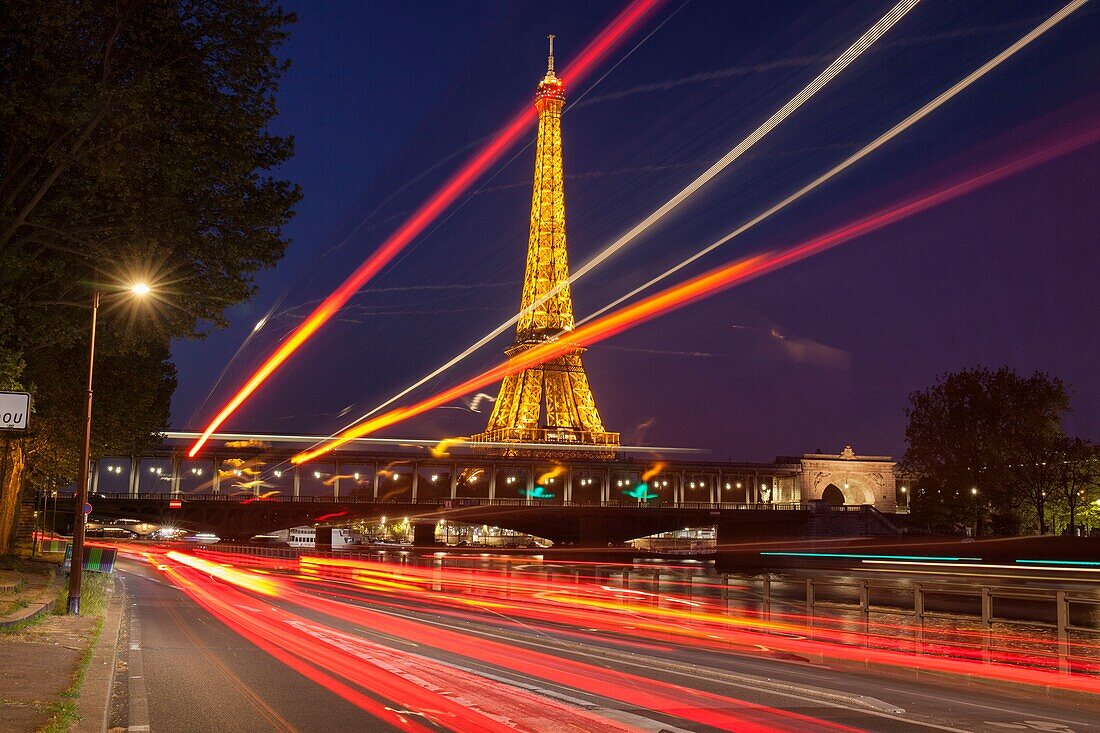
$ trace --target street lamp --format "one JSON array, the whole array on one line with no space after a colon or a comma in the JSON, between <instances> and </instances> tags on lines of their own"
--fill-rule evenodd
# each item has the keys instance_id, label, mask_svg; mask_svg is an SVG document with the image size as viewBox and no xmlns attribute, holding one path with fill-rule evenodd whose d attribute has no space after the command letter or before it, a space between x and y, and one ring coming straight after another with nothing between
<instances>
[{"instance_id":1,"label":"street lamp","mask_svg":"<svg viewBox=\"0 0 1100 733\"><path fill-rule=\"evenodd\" d=\"M67 612L79 615L83 567L82 566L86 516L84 510L87 500L90 463L90 446L93 396L93 376L97 319L101 295L97 286L93 291L90 330L89 361L84 416L84 438L81 458L80 479L76 489L71 562L70 569ZM139 282L130 286L128 290L134 295L141 297L149 293L151 289L147 283Z\"/></svg>"}]
</instances>

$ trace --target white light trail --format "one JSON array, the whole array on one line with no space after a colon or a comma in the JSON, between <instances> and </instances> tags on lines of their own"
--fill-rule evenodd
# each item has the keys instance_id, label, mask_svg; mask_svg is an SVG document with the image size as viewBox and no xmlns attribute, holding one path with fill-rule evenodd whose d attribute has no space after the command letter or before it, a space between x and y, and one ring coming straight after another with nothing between
<instances>
[{"instance_id":1,"label":"white light trail","mask_svg":"<svg viewBox=\"0 0 1100 733\"><path fill-rule=\"evenodd\" d=\"M792 114L853 62L879 38L911 10L921 0L901 0L793 98L778 110L754 131L681 191L577 270L566 280L559 283L544 296L498 326L453 358L334 433L332 437L347 430L385 408L459 363L514 325L522 318L625 247L704 186Z\"/></svg>"},{"instance_id":2,"label":"white light trail","mask_svg":"<svg viewBox=\"0 0 1100 733\"><path fill-rule=\"evenodd\" d=\"M580 326L623 303L725 244L809 193L879 148L927 116L1049 30L1089 0L1074 0L1013 44L854 154L813 181L743 224L718 240L648 281L583 318L575 325Z\"/></svg>"}]
</instances>

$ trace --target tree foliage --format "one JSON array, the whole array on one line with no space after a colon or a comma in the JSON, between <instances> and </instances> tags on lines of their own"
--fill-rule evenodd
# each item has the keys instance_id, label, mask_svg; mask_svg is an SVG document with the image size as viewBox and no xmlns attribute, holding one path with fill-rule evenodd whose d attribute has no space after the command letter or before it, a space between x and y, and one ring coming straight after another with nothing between
<instances>
[{"instance_id":1,"label":"tree foliage","mask_svg":"<svg viewBox=\"0 0 1100 733\"><path fill-rule=\"evenodd\" d=\"M995 371L980 367L946 375L929 389L911 394L906 432L907 450L902 463L903 470L920 477L913 485L912 510L917 521L940 528L966 525L1008 534L1030 527L1046 533L1052 501L1065 502L1067 491L1081 492L1090 474L1084 471L1095 451L1087 442L1067 437L1062 431L1062 420L1070 408L1069 393L1061 380L1040 372L1024 378L1004 367Z\"/></svg>"},{"instance_id":2,"label":"tree foliage","mask_svg":"<svg viewBox=\"0 0 1100 733\"><path fill-rule=\"evenodd\" d=\"M0 381L33 390L36 408L27 447L31 475L57 474L72 479L83 374L87 368L88 308L93 287L106 292L97 352L96 447L101 451L124 450L165 425L175 371L167 357L170 338L199 336L210 326L225 325L224 309L253 295L253 274L279 260L287 243L281 233L301 193L274 172L292 153L292 140L268 133L279 79L288 65L274 54L294 18L266 0L134 0L75 2L68 0L11 0L0 4L0 292ZM145 279L156 286L156 301L143 307L122 301L123 284Z\"/></svg>"}]
</instances>

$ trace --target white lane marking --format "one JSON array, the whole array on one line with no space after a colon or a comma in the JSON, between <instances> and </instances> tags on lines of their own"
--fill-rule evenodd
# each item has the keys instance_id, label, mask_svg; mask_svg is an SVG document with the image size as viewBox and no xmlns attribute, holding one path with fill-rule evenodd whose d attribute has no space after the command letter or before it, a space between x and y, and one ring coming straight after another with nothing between
<instances>
[{"instance_id":1,"label":"white lane marking","mask_svg":"<svg viewBox=\"0 0 1100 733\"><path fill-rule=\"evenodd\" d=\"M993 710L1006 713L1020 715L1028 715L1028 711L983 704L941 695L933 695L915 691L889 687L883 687L883 689L913 696L931 699L941 703L948 702L964 706ZM1090 724L1079 720L1071 720L1048 716L1044 716L1046 719L1068 724L1090 726Z\"/></svg>"},{"instance_id":2,"label":"white lane marking","mask_svg":"<svg viewBox=\"0 0 1100 733\"><path fill-rule=\"evenodd\" d=\"M814 701L822 705L883 718L891 719L921 727L946 731L950 733L972 733L972 731L918 720L868 708L852 706L825 700L818 699ZM448 624L442 622L419 618L412 618L422 623L448 628L491 638L502 639L514 644L518 642L526 645L598 659L607 660L607 655L563 649L559 647L526 640L518 640L504 635ZM758 686L736 683L732 681L697 675L688 672L665 669L669 673L691 678L703 680L712 683L716 682L730 686L804 701L808 697L804 694L789 693L775 690L763 690ZM623 660L615 660L619 663L652 671L653 665ZM408 618L393 612L374 609L378 613L403 618Z\"/></svg>"}]
</instances>

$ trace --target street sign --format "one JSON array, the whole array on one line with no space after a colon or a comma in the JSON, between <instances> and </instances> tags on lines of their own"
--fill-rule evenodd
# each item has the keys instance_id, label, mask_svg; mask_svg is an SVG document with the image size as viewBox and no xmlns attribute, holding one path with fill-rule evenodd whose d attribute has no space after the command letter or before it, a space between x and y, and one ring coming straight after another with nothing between
<instances>
[{"instance_id":1,"label":"street sign","mask_svg":"<svg viewBox=\"0 0 1100 733\"><path fill-rule=\"evenodd\" d=\"M86 516L92 512L92 506L91 504L86 502L83 507L83 512Z\"/></svg>"},{"instance_id":2,"label":"street sign","mask_svg":"<svg viewBox=\"0 0 1100 733\"><path fill-rule=\"evenodd\" d=\"M0 430L25 430L27 426L30 403L30 394L25 392L0 392Z\"/></svg>"},{"instance_id":3,"label":"street sign","mask_svg":"<svg viewBox=\"0 0 1100 733\"><path fill-rule=\"evenodd\" d=\"M174 499L169 501L168 506L169 509L182 509L182 500Z\"/></svg>"}]
</instances>

